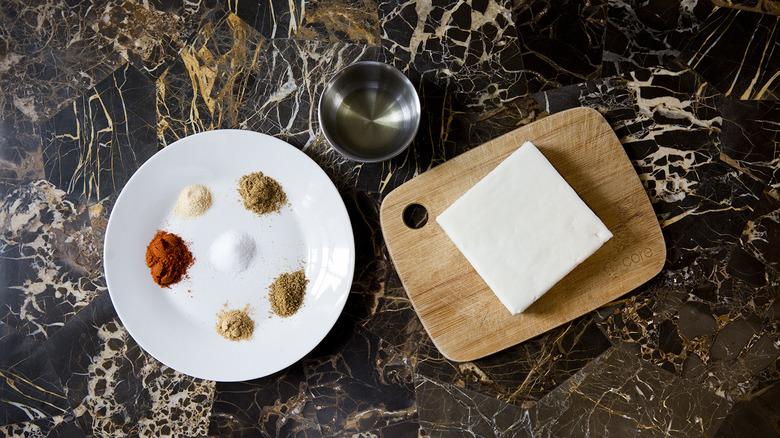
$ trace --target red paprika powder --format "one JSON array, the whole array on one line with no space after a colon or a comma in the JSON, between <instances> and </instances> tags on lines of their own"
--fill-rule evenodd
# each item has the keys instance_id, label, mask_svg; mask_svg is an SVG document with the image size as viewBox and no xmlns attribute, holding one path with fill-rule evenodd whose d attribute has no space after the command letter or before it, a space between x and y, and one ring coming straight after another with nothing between
<instances>
[{"instance_id":1,"label":"red paprika powder","mask_svg":"<svg viewBox=\"0 0 780 438\"><path fill-rule=\"evenodd\" d=\"M177 282L184 276L187 270L194 260L193 256L182 239L178 235L163 231L158 231L151 242L147 247L146 258L146 264L151 270L151 274L155 282L161 286L168 286Z\"/></svg>"}]
</instances>

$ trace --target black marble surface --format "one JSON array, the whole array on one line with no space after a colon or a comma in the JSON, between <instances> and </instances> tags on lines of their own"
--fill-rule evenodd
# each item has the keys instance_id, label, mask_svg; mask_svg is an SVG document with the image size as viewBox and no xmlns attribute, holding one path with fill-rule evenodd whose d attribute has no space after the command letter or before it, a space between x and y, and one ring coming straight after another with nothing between
<instances>
[{"instance_id":1,"label":"black marble surface","mask_svg":"<svg viewBox=\"0 0 780 438\"><path fill-rule=\"evenodd\" d=\"M0 436L108 436L483 437L646 436L759 437L780 435L780 103L780 3L775 0L420 0L184 1L178 0L130 1L4 0L0 8ZM356 272L344 314L323 342L299 362L271 376L247 382L214 382L191 378L161 364L137 345L121 324L108 295L102 268L103 237L112 206L127 180L154 153L186 135L219 128L248 129L273 135L303 150L323 167L340 191L350 214L356 243ZM597 109L615 130L649 196L667 242L667 260L661 274L618 300L515 347L473 362L453 363L439 354L417 317L389 257L380 231L379 207L385 195L405 181L495 137L553 113L580 106ZM360 164L341 157L326 145L317 122L318 97L331 74L357 60L380 60L399 68L416 85L424 110L419 133L408 151L384 163Z\"/></svg>"}]
</instances>

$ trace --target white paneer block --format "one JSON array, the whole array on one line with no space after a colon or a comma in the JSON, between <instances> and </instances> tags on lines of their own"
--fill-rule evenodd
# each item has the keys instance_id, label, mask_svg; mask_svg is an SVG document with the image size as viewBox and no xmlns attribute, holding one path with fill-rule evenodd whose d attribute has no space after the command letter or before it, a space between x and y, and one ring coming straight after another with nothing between
<instances>
[{"instance_id":1,"label":"white paneer block","mask_svg":"<svg viewBox=\"0 0 780 438\"><path fill-rule=\"evenodd\" d=\"M612 234L532 143L526 142L435 219L507 309L514 315L522 312L611 238Z\"/></svg>"}]
</instances>

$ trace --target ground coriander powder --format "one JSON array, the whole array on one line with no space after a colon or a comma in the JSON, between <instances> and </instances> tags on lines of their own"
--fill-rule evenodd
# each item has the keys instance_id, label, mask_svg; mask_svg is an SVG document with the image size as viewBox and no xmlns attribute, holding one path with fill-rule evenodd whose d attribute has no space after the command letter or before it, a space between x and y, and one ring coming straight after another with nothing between
<instances>
[{"instance_id":1,"label":"ground coriander powder","mask_svg":"<svg viewBox=\"0 0 780 438\"><path fill-rule=\"evenodd\" d=\"M238 191L242 199L245 208L259 215L274 212L278 212L287 201L287 197L280 184L274 179L264 175L262 172L256 172L240 177Z\"/></svg>"},{"instance_id":2,"label":"ground coriander powder","mask_svg":"<svg viewBox=\"0 0 780 438\"><path fill-rule=\"evenodd\" d=\"M248 306L243 310L226 310L217 314L218 320L216 327L218 333L225 338L232 341L248 340L252 337L255 325L254 321L248 316Z\"/></svg>"},{"instance_id":3,"label":"ground coriander powder","mask_svg":"<svg viewBox=\"0 0 780 438\"><path fill-rule=\"evenodd\" d=\"M305 277L304 271L302 269L292 273L283 273L276 278L270 287L269 299L273 312L281 317L288 317L296 313L302 304L306 287L308 281Z\"/></svg>"}]
</instances>

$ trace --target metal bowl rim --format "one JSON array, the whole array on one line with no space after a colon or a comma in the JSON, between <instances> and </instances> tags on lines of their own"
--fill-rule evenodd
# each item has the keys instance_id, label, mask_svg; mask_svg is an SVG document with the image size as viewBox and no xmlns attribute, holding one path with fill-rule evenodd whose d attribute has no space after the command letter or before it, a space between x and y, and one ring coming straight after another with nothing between
<instances>
[{"instance_id":1,"label":"metal bowl rim","mask_svg":"<svg viewBox=\"0 0 780 438\"><path fill-rule=\"evenodd\" d=\"M378 61L358 61L347 66L337 71L329 80L320 96L318 104L318 121L323 134L328 144L344 156L355 161L368 163L385 161L398 155L409 147L418 132L421 118L421 106L419 96L411 81L398 69L388 64ZM400 78L402 82L412 90L416 99L414 99L414 109L417 115L414 125L414 129L408 140L404 145L389 153L379 156L367 156L359 155L347 150L336 144L327 133L323 121L322 112L323 100L327 93L332 89L334 82L346 72L352 69L359 68L366 65L370 65L387 71L391 74Z\"/></svg>"}]
</instances>

